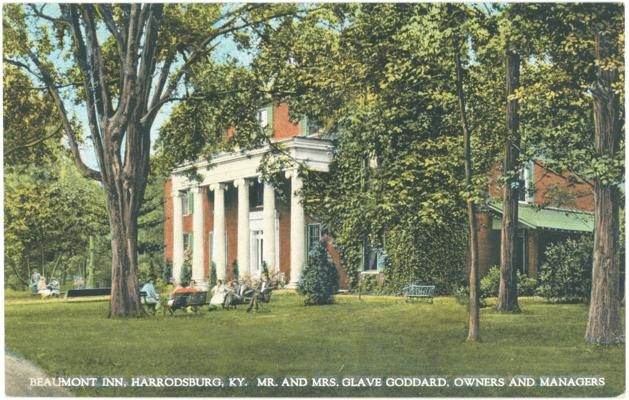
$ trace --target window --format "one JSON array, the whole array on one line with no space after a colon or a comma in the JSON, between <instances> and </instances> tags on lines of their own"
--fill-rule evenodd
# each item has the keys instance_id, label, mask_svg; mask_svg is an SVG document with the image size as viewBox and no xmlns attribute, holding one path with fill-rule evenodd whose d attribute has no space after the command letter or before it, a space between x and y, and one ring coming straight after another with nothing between
<instances>
[{"instance_id":1,"label":"window","mask_svg":"<svg viewBox=\"0 0 629 400\"><path fill-rule=\"evenodd\" d=\"M322 125L321 121L313 117L304 117L301 122L301 134L305 136L312 136L317 134L322 130Z\"/></svg>"},{"instance_id":2,"label":"window","mask_svg":"<svg viewBox=\"0 0 629 400\"><path fill-rule=\"evenodd\" d=\"M258 122L259 122L261 127L264 128L268 127L269 121L269 115L268 111L265 107L264 109L258 111L257 118Z\"/></svg>"},{"instance_id":3,"label":"window","mask_svg":"<svg viewBox=\"0 0 629 400\"><path fill-rule=\"evenodd\" d=\"M262 207L263 205L264 187L264 183L254 180L253 184L250 189L249 196L250 207Z\"/></svg>"},{"instance_id":4,"label":"window","mask_svg":"<svg viewBox=\"0 0 629 400\"><path fill-rule=\"evenodd\" d=\"M193 233L189 232L190 233L184 233L183 236L184 251L188 249L188 248L192 249L193 247Z\"/></svg>"},{"instance_id":5,"label":"window","mask_svg":"<svg viewBox=\"0 0 629 400\"><path fill-rule=\"evenodd\" d=\"M368 244L366 240L363 243L363 272L374 272L379 271L383 269L385 265L386 255L384 251L381 247L374 245Z\"/></svg>"},{"instance_id":6,"label":"window","mask_svg":"<svg viewBox=\"0 0 629 400\"><path fill-rule=\"evenodd\" d=\"M306 237L307 245L307 254L309 255L310 252L314 247L321 239L321 224L317 223L318 224L308 224L307 227Z\"/></svg>"},{"instance_id":7,"label":"window","mask_svg":"<svg viewBox=\"0 0 629 400\"><path fill-rule=\"evenodd\" d=\"M533 162L528 162L526 166L520 169L518 182L519 192L519 201L522 202L531 203L533 200L532 186L533 172Z\"/></svg>"},{"instance_id":8,"label":"window","mask_svg":"<svg viewBox=\"0 0 629 400\"><path fill-rule=\"evenodd\" d=\"M187 190L182 192L182 198L181 196L182 206L182 214L184 215L188 215L192 214L193 210L193 198L192 193L189 191L191 190Z\"/></svg>"}]
</instances>

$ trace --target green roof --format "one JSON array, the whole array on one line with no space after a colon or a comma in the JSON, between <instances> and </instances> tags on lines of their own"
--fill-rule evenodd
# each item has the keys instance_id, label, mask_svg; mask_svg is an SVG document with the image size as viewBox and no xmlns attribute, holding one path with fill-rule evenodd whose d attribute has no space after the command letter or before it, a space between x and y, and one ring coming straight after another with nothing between
<instances>
[{"instance_id":1,"label":"green roof","mask_svg":"<svg viewBox=\"0 0 629 400\"><path fill-rule=\"evenodd\" d=\"M541 208L527 204L520 203L518 209L518 219L520 224L529 229L559 230L563 231L586 232L593 232L594 226L594 214L590 212L579 211L570 209L550 208ZM502 214L503 204L495 200L488 203L489 210Z\"/></svg>"}]
</instances>

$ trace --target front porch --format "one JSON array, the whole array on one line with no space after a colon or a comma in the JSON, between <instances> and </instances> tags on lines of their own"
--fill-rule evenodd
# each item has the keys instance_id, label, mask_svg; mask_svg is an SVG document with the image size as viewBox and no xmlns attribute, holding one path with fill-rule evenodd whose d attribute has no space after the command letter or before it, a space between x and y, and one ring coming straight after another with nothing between
<instances>
[{"instance_id":1,"label":"front porch","mask_svg":"<svg viewBox=\"0 0 629 400\"><path fill-rule=\"evenodd\" d=\"M284 171L286 193L291 193L286 204L278 198L275 188L270 184L262 181L258 168L264 154L270 150L266 147L246 152L242 151L220 154L209 162L205 160L186 164L175 169L171 177L172 215L172 254L173 276L178 284L184 262L186 248L191 247L192 278L198 286L208 286L211 262L215 263L217 279L225 280L233 278L232 264L237 260L239 276L250 275L256 278L261 272L263 263L284 273L290 288L297 287L306 261L307 247L307 222L312 221L304 212L299 192L302 186L302 179L297 172L296 165L301 164L314 171L327 171L332 158L332 144L328 140L309 137L293 137L279 142L286 150L289 156L295 163L291 168ZM184 173L194 167L200 177L199 181L189 179Z\"/></svg>"}]
</instances>

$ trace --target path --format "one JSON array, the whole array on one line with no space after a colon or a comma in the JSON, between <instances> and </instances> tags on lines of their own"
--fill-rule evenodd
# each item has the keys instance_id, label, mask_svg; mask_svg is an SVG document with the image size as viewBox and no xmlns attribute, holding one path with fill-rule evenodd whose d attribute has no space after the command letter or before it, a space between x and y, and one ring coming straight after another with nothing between
<instances>
[{"instance_id":1,"label":"path","mask_svg":"<svg viewBox=\"0 0 629 400\"><path fill-rule=\"evenodd\" d=\"M71 397L72 395L68 390L62 387L42 387L30 385L30 378L43 378L47 377L44 371L30 362L21 358L9 351L5 349L5 392L7 396L25 396L48 397Z\"/></svg>"}]
</instances>

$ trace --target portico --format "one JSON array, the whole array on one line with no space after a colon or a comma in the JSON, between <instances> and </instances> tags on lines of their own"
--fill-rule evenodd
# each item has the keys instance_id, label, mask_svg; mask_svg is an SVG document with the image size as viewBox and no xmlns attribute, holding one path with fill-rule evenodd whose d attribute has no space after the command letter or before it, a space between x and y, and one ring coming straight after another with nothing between
<instances>
[{"instance_id":1,"label":"portico","mask_svg":"<svg viewBox=\"0 0 629 400\"><path fill-rule=\"evenodd\" d=\"M209 162L204 160L179 166L172 174L172 255L173 277L179 281L186 254L185 247L191 247L192 278L199 284L208 284L211 261L215 264L217 279L233 278L233 261L237 261L239 276L249 274L255 277L260 274L262 262L284 273L290 288L297 287L306 259L306 217L299 191L303 183L296 166L301 164L314 171L327 171L332 157L332 146L329 140L298 136L279 141L291 159L295 161L294 166L284 171L286 194L290 193L286 202L281 201L272 185L263 181L258 170L264 154L269 151L268 147L253 150L219 154ZM189 179L185 173L194 167L200 177L199 181Z\"/></svg>"}]
</instances>

